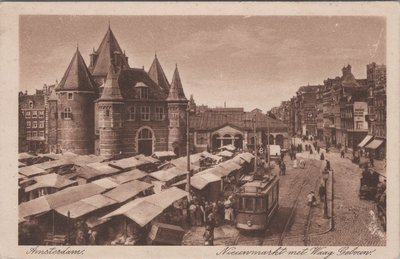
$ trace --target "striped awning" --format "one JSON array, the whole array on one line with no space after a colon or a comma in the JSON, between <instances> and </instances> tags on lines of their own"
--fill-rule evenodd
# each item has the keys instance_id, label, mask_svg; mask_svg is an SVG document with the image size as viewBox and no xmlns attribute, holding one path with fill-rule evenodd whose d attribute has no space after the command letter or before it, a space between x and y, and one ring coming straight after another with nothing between
<instances>
[{"instance_id":1,"label":"striped awning","mask_svg":"<svg viewBox=\"0 0 400 259\"><path fill-rule=\"evenodd\" d=\"M368 149L377 149L383 142L383 140L375 139L373 141L369 143L366 147Z\"/></svg>"},{"instance_id":2,"label":"striped awning","mask_svg":"<svg viewBox=\"0 0 400 259\"><path fill-rule=\"evenodd\" d=\"M374 136L368 135L358 144L358 147L363 148L373 137Z\"/></svg>"}]
</instances>

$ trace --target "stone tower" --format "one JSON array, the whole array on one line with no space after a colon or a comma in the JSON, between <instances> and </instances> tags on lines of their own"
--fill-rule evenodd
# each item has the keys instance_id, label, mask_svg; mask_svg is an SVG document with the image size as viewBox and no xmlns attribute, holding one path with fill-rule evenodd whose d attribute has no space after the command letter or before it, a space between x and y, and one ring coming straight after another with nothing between
<instances>
[{"instance_id":1,"label":"stone tower","mask_svg":"<svg viewBox=\"0 0 400 259\"><path fill-rule=\"evenodd\" d=\"M177 66L176 66L167 98L169 123L168 148L168 150L173 151L179 156L186 154L186 138L185 140L186 132L186 111L188 107L188 101L184 93L182 85Z\"/></svg>"},{"instance_id":2,"label":"stone tower","mask_svg":"<svg viewBox=\"0 0 400 259\"><path fill-rule=\"evenodd\" d=\"M106 80L103 89L102 94L98 101L97 105L99 124L100 137L99 140L100 155L109 158L113 158L122 152L122 144L123 122L124 103L123 100L118 82L119 72L120 69L110 64Z\"/></svg>"},{"instance_id":3,"label":"stone tower","mask_svg":"<svg viewBox=\"0 0 400 259\"><path fill-rule=\"evenodd\" d=\"M96 97L96 89L95 84L91 77L87 67L80 53L78 47L61 81L55 90L57 95L57 143L59 148L63 151L70 151L79 154L92 154L94 149L94 106L93 102Z\"/></svg>"}]
</instances>

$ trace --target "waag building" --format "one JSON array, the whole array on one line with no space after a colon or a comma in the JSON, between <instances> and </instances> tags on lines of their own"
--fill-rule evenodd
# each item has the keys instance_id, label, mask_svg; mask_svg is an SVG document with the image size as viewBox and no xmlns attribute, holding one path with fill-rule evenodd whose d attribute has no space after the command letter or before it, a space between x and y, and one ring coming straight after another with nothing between
<instances>
[{"instance_id":1,"label":"waag building","mask_svg":"<svg viewBox=\"0 0 400 259\"><path fill-rule=\"evenodd\" d=\"M169 83L156 56L148 72L141 68L134 68L130 67L127 56L120 46L113 32L109 27L98 48L90 54L90 64L87 66L78 48L75 51L62 79L51 93L48 99L48 148L50 152L60 152L69 151L78 154L97 154L111 158L117 155L129 156L139 153L149 155L156 151L172 150L178 155L186 154L185 144L186 112L188 101L185 96L177 66L174 72L172 82Z\"/></svg>"}]
</instances>

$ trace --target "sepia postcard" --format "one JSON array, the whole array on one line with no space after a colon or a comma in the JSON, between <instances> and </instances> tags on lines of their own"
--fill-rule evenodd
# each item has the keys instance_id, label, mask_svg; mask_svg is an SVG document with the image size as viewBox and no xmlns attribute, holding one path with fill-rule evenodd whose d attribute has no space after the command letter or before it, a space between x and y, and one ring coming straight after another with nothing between
<instances>
[{"instance_id":1,"label":"sepia postcard","mask_svg":"<svg viewBox=\"0 0 400 259\"><path fill-rule=\"evenodd\" d=\"M24 3L0 4L0 71L2 120L1 149L2 196L0 213L2 228L1 258L384 258L399 258L399 84L399 4L394 2L257 2L251 3L229 2L172 2Z\"/></svg>"}]
</instances>

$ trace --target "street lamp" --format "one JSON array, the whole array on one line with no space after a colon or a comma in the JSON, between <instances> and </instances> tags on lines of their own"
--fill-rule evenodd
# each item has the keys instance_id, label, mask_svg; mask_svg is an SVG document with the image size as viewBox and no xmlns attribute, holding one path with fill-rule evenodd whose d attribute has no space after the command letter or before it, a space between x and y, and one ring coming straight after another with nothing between
<instances>
[{"instance_id":1,"label":"street lamp","mask_svg":"<svg viewBox=\"0 0 400 259\"><path fill-rule=\"evenodd\" d=\"M324 181L325 193L324 198L325 196L324 201L324 218L326 219L328 218L327 211L328 210L327 203L327 183L329 176L329 172L328 170L324 170L322 176Z\"/></svg>"},{"instance_id":2,"label":"street lamp","mask_svg":"<svg viewBox=\"0 0 400 259\"><path fill-rule=\"evenodd\" d=\"M188 193L190 198L191 177L190 158L190 138L189 131L190 127L189 122L189 117L192 112L193 112L193 108L190 103L191 102L188 102L188 106L186 110L186 137L187 163L187 179L186 190Z\"/></svg>"}]
</instances>

